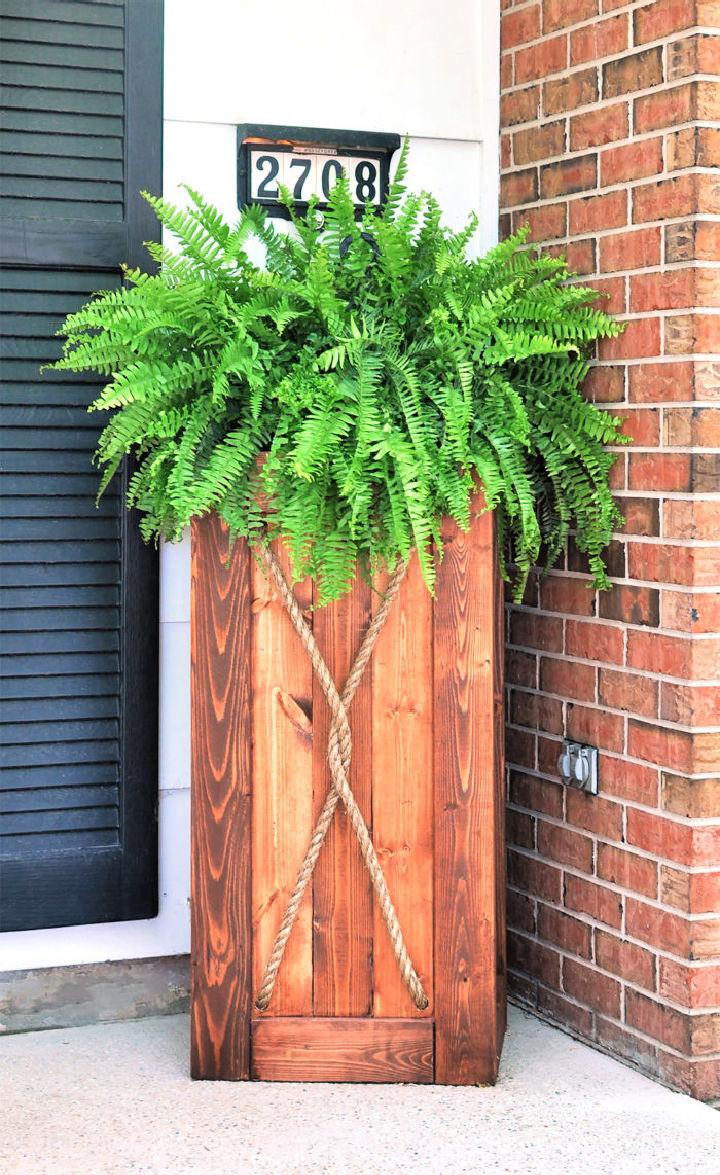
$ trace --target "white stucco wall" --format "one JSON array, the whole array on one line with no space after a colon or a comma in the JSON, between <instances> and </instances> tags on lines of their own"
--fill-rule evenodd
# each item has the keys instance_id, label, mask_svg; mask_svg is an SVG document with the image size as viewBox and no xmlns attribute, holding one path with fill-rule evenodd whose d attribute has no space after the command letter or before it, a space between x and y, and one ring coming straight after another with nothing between
<instances>
[{"instance_id":1,"label":"white stucco wall","mask_svg":"<svg viewBox=\"0 0 720 1175\"><path fill-rule=\"evenodd\" d=\"M492 0L306 0L165 0L165 86L164 195L182 201L182 180L201 190L230 220L236 217L236 123L250 122L397 132L411 136L410 187L430 189L444 208L448 223L461 226L472 208L480 214L478 248L485 249L496 241L498 200L499 4ZM189 695L189 544L188 539L161 552L160 775L160 913L156 919L0 935L0 969L6 970L182 953L189 949L189 793L190 778Z\"/></svg>"}]
</instances>

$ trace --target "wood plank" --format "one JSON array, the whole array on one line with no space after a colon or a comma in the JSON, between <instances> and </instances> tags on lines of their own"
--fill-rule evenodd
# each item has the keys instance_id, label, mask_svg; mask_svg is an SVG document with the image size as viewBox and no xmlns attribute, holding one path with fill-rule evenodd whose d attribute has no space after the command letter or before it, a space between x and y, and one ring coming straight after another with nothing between
<instances>
[{"instance_id":1,"label":"wood plank","mask_svg":"<svg viewBox=\"0 0 720 1175\"><path fill-rule=\"evenodd\" d=\"M259 1080L384 1083L395 1082L430 1084L433 1080L433 1023L426 1019L318 1018L279 1017L254 1020L252 1026L252 1078Z\"/></svg>"},{"instance_id":2,"label":"wood plank","mask_svg":"<svg viewBox=\"0 0 720 1175\"><path fill-rule=\"evenodd\" d=\"M343 804L339 803L313 876L313 999L315 1016L364 1016L370 1012L372 1000L372 930L373 926L371 882ZM372 590L360 578L346 597L314 612L314 633L340 694L371 616ZM353 744L350 776L353 792L367 823L371 818L372 724L372 664L366 670L350 709ZM330 714L323 691L315 678L313 682L313 781L315 818L321 813L330 781L327 759Z\"/></svg>"},{"instance_id":3,"label":"wood plank","mask_svg":"<svg viewBox=\"0 0 720 1175\"><path fill-rule=\"evenodd\" d=\"M496 610L494 664L495 763L496 811L495 846L496 934L496 972L497 980L496 1003L496 1052L499 1060L507 1023L507 969L505 799L506 787L505 764L505 586L500 574L495 551L495 590Z\"/></svg>"},{"instance_id":4,"label":"wood plank","mask_svg":"<svg viewBox=\"0 0 720 1175\"><path fill-rule=\"evenodd\" d=\"M450 519L443 523L444 558L439 570L435 610L435 923L437 928L435 958L436 1081L442 1085L494 1082L498 1070L497 977L496 839L498 795L494 669L497 613L495 589L494 520L491 514L478 514L481 499L475 498L470 532L462 534Z\"/></svg>"},{"instance_id":5,"label":"wood plank","mask_svg":"<svg viewBox=\"0 0 720 1175\"><path fill-rule=\"evenodd\" d=\"M312 669L307 655L287 615L285 607L256 559L252 561L252 667L253 806L252 822L253 988L258 991L284 910L312 833ZM309 885L289 940L266 1016L312 1015L312 893ZM301 607L309 609L312 602L312 584L308 581L293 588ZM286 577L290 575L287 554L274 545Z\"/></svg>"},{"instance_id":6,"label":"wood plank","mask_svg":"<svg viewBox=\"0 0 720 1175\"><path fill-rule=\"evenodd\" d=\"M374 983L373 1014L380 1017L433 1015L433 615L432 599L423 581L417 557L414 553L405 581L390 610L373 657L373 829L374 841L411 958L420 976L431 1004L422 1012L416 1008L402 980L378 906L374 902Z\"/></svg>"},{"instance_id":7,"label":"wood plank","mask_svg":"<svg viewBox=\"0 0 720 1175\"><path fill-rule=\"evenodd\" d=\"M228 533L216 515L192 522L192 606L191 629L192 667L192 973L191 1070L193 1078L248 1079L250 1058L249 1023L251 1001L250 812L251 773L250 684L250 555L244 542L235 543L228 563Z\"/></svg>"}]
</instances>

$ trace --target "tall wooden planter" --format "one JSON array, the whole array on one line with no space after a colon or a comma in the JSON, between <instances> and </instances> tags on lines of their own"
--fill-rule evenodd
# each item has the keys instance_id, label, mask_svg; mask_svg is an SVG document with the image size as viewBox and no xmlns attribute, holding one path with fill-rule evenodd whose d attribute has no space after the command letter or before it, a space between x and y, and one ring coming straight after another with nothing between
<instances>
[{"instance_id":1,"label":"tall wooden planter","mask_svg":"<svg viewBox=\"0 0 720 1175\"><path fill-rule=\"evenodd\" d=\"M427 1010L419 1013L403 985L348 818L340 804L291 935L268 1011L253 1009L263 970L329 782L326 758L329 717L327 704L283 605L244 543L236 543L228 559L227 531L215 516L194 523L192 538L192 1070L194 1078L406 1082L465 1084L495 1081L505 1022L503 802L502 594L496 570L493 515L477 513L466 535L448 521L435 601L426 592L414 559L350 710L353 741L351 784L373 836L410 954L431 1001ZM377 597L359 581L348 598L311 614L314 635L341 689ZM295 588L301 604L312 604L312 583Z\"/></svg>"}]
</instances>

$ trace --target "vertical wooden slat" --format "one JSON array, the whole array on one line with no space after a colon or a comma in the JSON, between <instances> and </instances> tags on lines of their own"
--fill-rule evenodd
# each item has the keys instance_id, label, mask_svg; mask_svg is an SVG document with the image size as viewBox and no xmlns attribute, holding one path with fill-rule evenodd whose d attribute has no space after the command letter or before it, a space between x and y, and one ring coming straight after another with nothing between
<instances>
[{"instance_id":1,"label":"vertical wooden slat","mask_svg":"<svg viewBox=\"0 0 720 1175\"><path fill-rule=\"evenodd\" d=\"M449 519L443 525L444 558L439 571L434 621L435 727L435 965L436 1082L444 1084L468 1084L495 1080L498 1060L497 977L496 835L499 797L496 778L495 627L497 619L493 515L477 515L478 498L469 532L463 535Z\"/></svg>"},{"instance_id":2,"label":"vertical wooden slat","mask_svg":"<svg viewBox=\"0 0 720 1175\"><path fill-rule=\"evenodd\" d=\"M433 749L432 644L433 616L432 599L422 579L417 556L413 555L407 576L388 616L374 652L373 679L373 812L374 843L387 880L411 958L423 982L431 1006L424 1012L417 1011L402 981L379 909L374 905L374 983L373 1014L382 1017L433 1015Z\"/></svg>"},{"instance_id":3,"label":"vertical wooden slat","mask_svg":"<svg viewBox=\"0 0 720 1175\"><path fill-rule=\"evenodd\" d=\"M506 910L505 791L505 613L504 584L497 568L497 552L495 552L495 586L496 608L494 663L495 755L496 817L495 840L496 943L496 972L497 980L496 1003L496 1052L499 1060L507 1021L507 955Z\"/></svg>"},{"instance_id":4,"label":"vertical wooden slat","mask_svg":"<svg viewBox=\"0 0 720 1175\"><path fill-rule=\"evenodd\" d=\"M250 1072L251 939L250 877L251 871L250 588L250 556L245 542L236 542L228 561L227 530L215 515L192 523L192 610L191 621L192 675L192 992L191 1071L194 1078L246 1080Z\"/></svg>"},{"instance_id":5,"label":"vertical wooden slat","mask_svg":"<svg viewBox=\"0 0 720 1175\"><path fill-rule=\"evenodd\" d=\"M254 937L253 956L253 991L257 992L283 913L312 833L312 671L309 659L287 615L285 607L257 561L252 562L252 661L253 803L252 826L253 862L252 891ZM310 1015L312 1011L312 896L308 887L289 939L267 1015ZM312 584L308 581L294 587L296 597L304 610L312 604ZM284 572L289 578L289 562L285 551L275 547Z\"/></svg>"},{"instance_id":6,"label":"vertical wooden slat","mask_svg":"<svg viewBox=\"0 0 720 1175\"><path fill-rule=\"evenodd\" d=\"M372 914L370 881L344 807L339 803L313 875L314 975L314 1015L335 1017L364 1016L370 1013L372 998ZM340 693L343 687L371 616L371 589L359 578L348 595L314 613L314 634ZM350 779L353 792L367 823L371 821L372 720L371 715L372 669L368 666L349 711L353 739ZM313 717L314 739L313 770L315 816L319 815L328 790L327 742L329 733L329 710L319 682L313 681Z\"/></svg>"}]
</instances>

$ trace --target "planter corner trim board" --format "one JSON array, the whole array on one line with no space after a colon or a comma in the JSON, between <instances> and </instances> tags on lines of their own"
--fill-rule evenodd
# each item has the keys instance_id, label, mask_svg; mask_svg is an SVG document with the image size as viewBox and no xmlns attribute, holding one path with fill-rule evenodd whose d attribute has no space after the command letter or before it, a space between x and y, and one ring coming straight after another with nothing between
<instances>
[{"instance_id":1,"label":"planter corner trim board","mask_svg":"<svg viewBox=\"0 0 720 1175\"><path fill-rule=\"evenodd\" d=\"M331 714L308 658L275 589L242 539L229 548L227 529L215 514L195 521L192 528L192 1013L191 1071L194 1078L474 1084L495 1081L505 1022L503 807L503 602L496 562L494 516L476 509L467 534L446 520L435 599L427 593L414 555L348 713L354 741L349 780L372 837L409 951L430 1000L427 1010L417 1010L402 981L349 818L339 805L300 907L267 1011L257 1012L255 1002L269 952L328 787L327 740ZM379 598L359 577L348 596L313 611L313 584L307 581L293 589L340 691ZM286 554L274 549L287 572Z\"/></svg>"}]
</instances>

